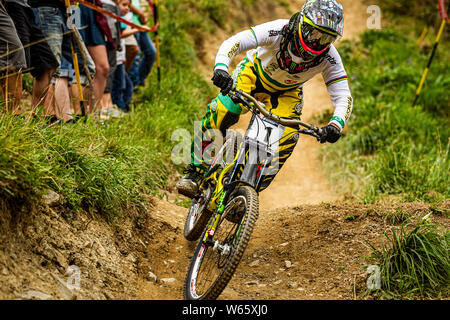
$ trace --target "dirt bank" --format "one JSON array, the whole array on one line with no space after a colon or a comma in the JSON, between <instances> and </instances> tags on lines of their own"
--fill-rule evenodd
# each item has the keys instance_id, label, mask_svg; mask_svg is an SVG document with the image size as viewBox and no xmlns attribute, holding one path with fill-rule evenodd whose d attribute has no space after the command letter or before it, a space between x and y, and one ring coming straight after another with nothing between
<instances>
[{"instance_id":1,"label":"dirt bank","mask_svg":"<svg viewBox=\"0 0 450 320\"><path fill-rule=\"evenodd\" d=\"M140 212L130 209L123 218L119 219L116 226L109 225L104 219L82 212L72 215L60 205L57 197L45 201L37 208L25 208L12 210L0 201L0 295L0 299L132 299L138 296L137 285L138 279L146 272L155 257L147 257L147 248L156 233L177 232L174 228L162 221L156 220L144 212ZM147 207L152 208L152 201Z\"/></svg>"}]
</instances>

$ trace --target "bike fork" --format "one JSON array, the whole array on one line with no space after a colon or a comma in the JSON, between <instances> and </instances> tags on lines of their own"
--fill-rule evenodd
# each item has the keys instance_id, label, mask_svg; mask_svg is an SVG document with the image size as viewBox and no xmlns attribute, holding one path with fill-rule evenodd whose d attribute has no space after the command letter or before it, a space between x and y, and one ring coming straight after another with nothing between
<instances>
[{"instance_id":1,"label":"bike fork","mask_svg":"<svg viewBox=\"0 0 450 320\"><path fill-rule=\"evenodd\" d=\"M214 246L213 237L215 233L215 231L221 219L223 213L225 209L225 204L227 200L227 196L228 192L223 192L219 199L218 205L216 211L213 222L208 226L208 229L203 239L203 243L208 246Z\"/></svg>"}]
</instances>

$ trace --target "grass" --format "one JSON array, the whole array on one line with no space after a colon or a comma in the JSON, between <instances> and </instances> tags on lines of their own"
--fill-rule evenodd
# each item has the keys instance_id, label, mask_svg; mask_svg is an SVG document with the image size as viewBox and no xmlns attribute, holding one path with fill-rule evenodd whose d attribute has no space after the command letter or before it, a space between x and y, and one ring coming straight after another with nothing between
<instances>
[{"instance_id":1,"label":"grass","mask_svg":"<svg viewBox=\"0 0 450 320\"><path fill-rule=\"evenodd\" d=\"M387 195L394 195L406 201L420 200L430 202L439 202L449 197L449 165L448 160L450 129L448 123L450 93L447 89L450 84L450 77L444 76L450 72L448 44L442 44L432 65L421 96L416 107L411 106L415 96L415 90L427 61L429 52L427 47L420 48L415 45L415 40L403 29L385 29L380 31L370 30L363 33L358 41L345 41L340 45L339 49L350 78L350 85L354 99L353 113L348 124L348 131L339 143L330 146L321 153L333 181L348 193L365 203L371 203Z\"/></svg>"},{"instance_id":2,"label":"grass","mask_svg":"<svg viewBox=\"0 0 450 320\"><path fill-rule=\"evenodd\" d=\"M402 299L431 298L444 298L448 296L450 273L450 259L449 254L450 232L442 230L429 220L430 213L415 224L409 219L401 225L400 229L392 228L389 233L385 232L382 248L378 249L370 245L366 244L371 250L371 258L380 268L381 291L365 292L379 298Z\"/></svg>"},{"instance_id":3,"label":"grass","mask_svg":"<svg viewBox=\"0 0 450 320\"><path fill-rule=\"evenodd\" d=\"M410 218L411 214L401 208L396 208L395 210L382 213L383 218L389 223L392 224L400 224L406 221Z\"/></svg>"},{"instance_id":4,"label":"grass","mask_svg":"<svg viewBox=\"0 0 450 320\"><path fill-rule=\"evenodd\" d=\"M0 190L2 197L10 203L18 205L28 202L38 202L41 196L48 188L63 195L63 205L70 210L82 209L103 215L111 222L123 210L131 206L144 207L144 195L164 185L165 176L168 174L157 150L151 149L152 139L142 139L128 128L139 124L134 114L125 122L111 122L102 127L96 120L90 120L86 123L78 123L74 125L57 125L49 128L38 121L17 119L2 114L0 118L0 129L7 134L0 136L1 161L0 180L2 184Z\"/></svg>"},{"instance_id":5,"label":"grass","mask_svg":"<svg viewBox=\"0 0 450 320\"><path fill-rule=\"evenodd\" d=\"M0 112L0 197L17 210L24 204L37 205L43 195L50 189L62 195L62 205L73 212L84 210L102 216L112 223L128 208L144 209L147 195L156 194L167 185L167 180L174 168L171 158L171 150L176 142L171 141L172 132L179 128L191 129L194 120L201 119L204 107L214 94L211 84L207 83L195 70L196 58L190 32L202 25L206 26L215 24L202 18L205 11L211 12L215 7L210 0L188 7L196 1L167 1L161 7L161 20L165 21L160 30L162 82L157 84L155 67L146 87L135 94L133 111L123 118L102 123L92 118L75 124L58 124L50 126L34 119L23 119ZM189 8L186 12L180 8L173 10L177 6Z\"/></svg>"}]
</instances>

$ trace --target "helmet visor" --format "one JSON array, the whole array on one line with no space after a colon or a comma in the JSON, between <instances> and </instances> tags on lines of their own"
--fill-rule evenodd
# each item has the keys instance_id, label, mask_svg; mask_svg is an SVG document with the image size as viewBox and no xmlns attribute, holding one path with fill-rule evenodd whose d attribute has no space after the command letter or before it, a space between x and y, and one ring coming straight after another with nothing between
<instances>
[{"instance_id":1,"label":"helmet visor","mask_svg":"<svg viewBox=\"0 0 450 320\"><path fill-rule=\"evenodd\" d=\"M304 60L307 61L313 60L317 55L318 54L313 54L312 52L305 50L300 41L294 41L291 41L289 51L289 53L294 55L294 56Z\"/></svg>"},{"instance_id":2,"label":"helmet visor","mask_svg":"<svg viewBox=\"0 0 450 320\"><path fill-rule=\"evenodd\" d=\"M325 29L314 26L308 18L304 18L301 24L300 38L302 45L304 49L311 52L315 54L319 54L329 47L331 43L337 39L338 35L334 35L330 32L327 32Z\"/></svg>"}]
</instances>

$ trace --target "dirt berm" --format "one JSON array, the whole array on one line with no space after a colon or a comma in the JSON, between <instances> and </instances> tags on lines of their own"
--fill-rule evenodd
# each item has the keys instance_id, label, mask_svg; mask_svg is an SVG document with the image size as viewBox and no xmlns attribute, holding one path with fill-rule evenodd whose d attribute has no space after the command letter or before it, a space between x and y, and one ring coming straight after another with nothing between
<instances>
[{"instance_id":1,"label":"dirt berm","mask_svg":"<svg viewBox=\"0 0 450 320\"><path fill-rule=\"evenodd\" d=\"M12 214L2 203L0 211L0 299L182 299L182 288L189 261L193 251L193 244L185 240L182 233L186 209L153 197L148 203L148 214L127 212L127 216L119 221L119 227L112 227L102 220L80 213L72 217L63 216L57 202L43 203L41 207ZM364 268L369 263L363 258L370 253L363 243L380 247L384 232L389 231L391 225L386 217L400 210L413 218L422 216L433 210L429 205L419 203L360 205L341 202L281 208L261 211L253 236L233 279L219 299L355 299L365 288L366 272ZM435 211L433 222L449 227L449 219L441 213ZM448 212L450 206L449 201L440 206Z\"/></svg>"}]
</instances>

